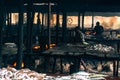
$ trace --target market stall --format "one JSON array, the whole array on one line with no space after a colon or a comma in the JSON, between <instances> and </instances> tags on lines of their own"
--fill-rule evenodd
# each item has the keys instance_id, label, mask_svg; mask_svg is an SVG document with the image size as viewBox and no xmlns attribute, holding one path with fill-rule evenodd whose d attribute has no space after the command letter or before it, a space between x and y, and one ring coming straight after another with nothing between
<instances>
[{"instance_id":1,"label":"market stall","mask_svg":"<svg viewBox=\"0 0 120 80\"><path fill-rule=\"evenodd\" d=\"M56 59L60 59L61 61L61 73L63 69L62 68L62 64L63 60L67 60L70 64L71 62L75 65L74 66L70 65L72 66L70 70L70 73L72 73L76 72L80 70L79 67L80 69L80 64L84 65L84 64L81 59L85 59L90 60L88 61L95 59L93 60L108 61L112 61L113 63L113 76L118 76L118 67L119 59L120 55L117 53L116 52L114 48L113 47L101 44L97 44L91 45L92 44L86 45L85 45L78 43L74 43L76 44L65 44L59 45L53 48L47 50L43 52L43 55L47 58L45 59L49 59L50 57L54 58L53 71L54 72L55 67L56 63ZM49 66L47 61L45 62L47 62L46 66ZM92 70L88 69L86 70L90 71ZM49 68L45 68L45 70L47 69ZM86 67L85 65L84 67Z\"/></svg>"}]
</instances>

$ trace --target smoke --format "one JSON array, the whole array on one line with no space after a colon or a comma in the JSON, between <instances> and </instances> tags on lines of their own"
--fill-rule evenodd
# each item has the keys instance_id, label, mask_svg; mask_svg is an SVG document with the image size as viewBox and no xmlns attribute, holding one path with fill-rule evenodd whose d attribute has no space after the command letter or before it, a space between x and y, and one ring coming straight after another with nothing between
<instances>
[{"instance_id":1,"label":"smoke","mask_svg":"<svg viewBox=\"0 0 120 80\"><path fill-rule=\"evenodd\" d=\"M109 28L109 24L108 24L104 21L102 21L101 25L105 26L103 27L105 28Z\"/></svg>"},{"instance_id":2,"label":"smoke","mask_svg":"<svg viewBox=\"0 0 120 80\"><path fill-rule=\"evenodd\" d=\"M116 16L107 17L101 16L96 16L95 19L95 21L99 21L104 28L107 29L119 29L120 23L120 17Z\"/></svg>"},{"instance_id":3,"label":"smoke","mask_svg":"<svg viewBox=\"0 0 120 80\"><path fill-rule=\"evenodd\" d=\"M117 21L117 17L110 17L109 22L109 26L113 27L117 24L115 24Z\"/></svg>"}]
</instances>

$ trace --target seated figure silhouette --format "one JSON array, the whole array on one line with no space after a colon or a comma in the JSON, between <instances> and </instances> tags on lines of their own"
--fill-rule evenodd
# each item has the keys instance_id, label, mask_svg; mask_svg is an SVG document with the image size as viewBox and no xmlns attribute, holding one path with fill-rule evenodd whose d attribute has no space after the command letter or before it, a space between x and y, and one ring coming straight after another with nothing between
<instances>
[{"instance_id":1,"label":"seated figure silhouette","mask_svg":"<svg viewBox=\"0 0 120 80\"><path fill-rule=\"evenodd\" d=\"M104 29L102 25L100 25L100 22L96 22L96 26L94 28L95 35L97 38L101 38L104 31Z\"/></svg>"},{"instance_id":2,"label":"seated figure silhouette","mask_svg":"<svg viewBox=\"0 0 120 80\"><path fill-rule=\"evenodd\" d=\"M85 42L85 35L84 34L78 26L76 27L75 28L75 41L80 43L87 44L89 43Z\"/></svg>"}]
</instances>

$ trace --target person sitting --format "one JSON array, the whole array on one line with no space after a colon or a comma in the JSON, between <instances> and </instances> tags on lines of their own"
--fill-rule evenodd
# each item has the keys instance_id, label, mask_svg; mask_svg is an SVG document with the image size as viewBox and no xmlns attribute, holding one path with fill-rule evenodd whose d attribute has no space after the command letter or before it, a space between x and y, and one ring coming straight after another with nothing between
<instances>
[{"instance_id":1,"label":"person sitting","mask_svg":"<svg viewBox=\"0 0 120 80\"><path fill-rule=\"evenodd\" d=\"M100 25L100 22L96 22L96 26L94 28L95 35L97 38L101 38L104 31L104 29L102 25Z\"/></svg>"},{"instance_id":2,"label":"person sitting","mask_svg":"<svg viewBox=\"0 0 120 80\"><path fill-rule=\"evenodd\" d=\"M78 42L79 42L83 44L87 44L89 43L85 42L85 35L84 34L78 26L76 27L75 28L75 41Z\"/></svg>"}]
</instances>

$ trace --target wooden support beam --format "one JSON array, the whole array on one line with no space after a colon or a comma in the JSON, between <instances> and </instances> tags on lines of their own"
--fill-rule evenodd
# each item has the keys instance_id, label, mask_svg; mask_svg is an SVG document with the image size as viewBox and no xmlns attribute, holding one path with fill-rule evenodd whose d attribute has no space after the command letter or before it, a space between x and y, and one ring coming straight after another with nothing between
<instances>
[{"instance_id":1,"label":"wooden support beam","mask_svg":"<svg viewBox=\"0 0 120 80\"><path fill-rule=\"evenodd\" d=\"M5 24L5 22L4 15L5 17L4 12L5 14L4 9L4 1L1 0L0 3L0 67L2 67L2 48L3 44L2 46L3 42L2 44L3 40L3 28Z\"/></svg>"},{"instance_id":2,"label":"wooden support beam","mask_svg":"<svg viewBox=\"0 0 120 80\"><path fill-rule=\"evenodd\" d=\"M118 77L118 73L119 69L118 71L119 67L119 60L117 60L116 63L116 77Z\"/></svg>"},{"instance_id":3,"label":"wooden support beam","mask_svg":"<svg viewBox=\"0 0 120 80\"><path fill-rule=\"evenodd\" d=\"M80 14L82 13L78 12L78 25L80 29Z\"/></svg>"},{"instance_id":4,"label":"wooden support beam","mask_svg":"<svg viewBox=\"0 0 120 80\"><path fill-rule=\"evenodd\" d=\"M51 38L51 33L50 26L51 22L50 24L51 16L51 5L49 1L48 4L48 17L47 21L48 19L47 23L48 21L47 26L48 26L47 29L47 33L48 31L47 36L47 40L48 50L50 48Z\"/></svg>"},{"instance_id":5,"label":"wooden support beam","mask_svg":"<svg viewBox=\"0 0 120 80\"><path fill-rule=\"evenodd\" d=\"M27 38L27 53L32 54L32 41L33 37L32 39L33 35L33 24L34 14L35 14L33 10L33 3L30 1L28 1L27 10L27 36L26 34Z\"/></svg>"},{"instance_id":6,"label":"wooden support beam","mask_svg":"<svg viewBox=\"0 0 120 80\"><path fill-rule=\"evenodd\" d=\"M85 13L83 11L82 16L82 33L84 30L84 15Z\"/></svg>"},{"instance_id":7,"label":"wooden support beam","mask_svg":"<svg viewBox=\"0 0 120 80\"><path fill-rule=\"evenodd\" d=\"M92 14L92 23L91 27L94 28L94 14Z\"/></svg>"},{"instance_id":8,"label":"wooden support beam","mask_svg":"<svg viewBox=\"0 0 120 80\"><path fill-rule=\"evenodd\" d=\"M22 68L21 64L22 66L23 58L23 35L24 37L23 28L23 1L22 0L18 0L20 1L19 10L19 20L18 27L19 25L19 30L17 31L19 31L18 35L19 33L18 38L19 36L18 41L18 46L17 59L17 67L16 65L17 69L21 69Z\"/></svg>"},{"instance_id":9,"label":"wooden support beam","mask_svg":"<svg viewBox=\"0 0 120 80\"><path fill-rule=\"evenodd\" d=\"M116 63L114 59L113 62L113 76L116 76Z\"/></svg>"},{"instance_id":10,"label":"wooden support beam","mask_svg":"<svg viewBox=\"0 0 120 80\"><path fill-rule=\"evenodd\" d=\"M55 29L56 27L56 44L58 44L58 37L59 33L58 28L60 27L59 22L59 16L58 5L57 8L57 14L56 21L57 19L56 25Z\"/></svg>"},{"instance_id":11,"label":"wooden support beam","mask_svg":"<svg viewBox=\"0 0 120 80\"><path fill-rule=\"evenodd\" d=\"M66 42L66 38L67 26L67 13L65 12L63 12L63 16L62 29L62 40L64 44Z\"/></svg>"},{"instance_id":12,"label":"wooden support beam","mask_svg":"<svg viewBox=\"0 0 120 80\"><path fill-rule=\"evenodd\" d=\"M44 26L44 17L45 15L46 14L42 13L42 23L41 30L41 34L43 34Z\"/></svg>"}]
</instances>

